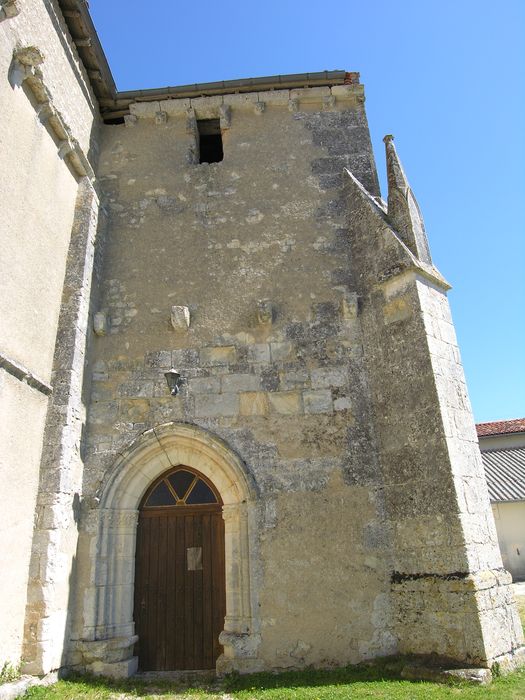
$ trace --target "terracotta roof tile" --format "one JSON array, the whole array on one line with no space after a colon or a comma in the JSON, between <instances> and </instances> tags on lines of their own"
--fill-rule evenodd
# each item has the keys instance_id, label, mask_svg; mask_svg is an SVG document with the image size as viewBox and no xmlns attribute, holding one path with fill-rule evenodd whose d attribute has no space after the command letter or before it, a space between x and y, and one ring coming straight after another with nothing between
<instances>
[{"instance_id":1,"label":"terracotta roof tile","mask_svg":"<svg viewBox=\"0 0 525 700\"><path fill-rule=\"evenodd\" d=\"M479 437L492 435L516 433L521 432L525 432L525 418L520 418L511 420L499 421L480 423L476 425L477 433Z\"/></svg>"}]
</instances>

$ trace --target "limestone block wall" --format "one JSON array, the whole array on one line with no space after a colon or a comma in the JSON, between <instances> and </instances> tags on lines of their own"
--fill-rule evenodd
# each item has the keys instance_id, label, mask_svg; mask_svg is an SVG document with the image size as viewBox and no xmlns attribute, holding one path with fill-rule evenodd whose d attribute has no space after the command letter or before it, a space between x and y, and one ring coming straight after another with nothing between
<instances>
[{"instance_id":1,"label":"limestone block wall","mask_svg":"<svg viewBox=\"0 0 525 700\"><path fill-rule=\"evenodd\" d=\"M3 486L0 496L0 508L2 512L0 570L5 571L0 608L0 668L6 660L16 665L20 659L30 552L45 417L52 381L52 367L66 262L77 194L79 173L66 153L63 138L74 139L79 154L83 152L86 166L93 157L93 126L96 121L96 104L56 4L39 0L19 0L5 4L0 14L0 155L3 175L0 184L0 198L2 202L0 276L0 375L3 416L0 452L0 476Z\"/></svg>"},{"instance_id":2,"label":"limestone block wall","mask_svg":"<svg viewBox=\"0 0 525 700\"><path fill-rule=\"evenodd\" d=\"M448 286L435 268L415 257L392 229L386 211L349 173L347 182L349 222L352 238L352 261L362 305L362 324L366 364L370 381L372 413L378 436L378 452L385 489L385 528L389 529L392 555L391 598L399 650L404 653L433 655L471 665L490 666L495 662L510 666L523 652L523 635L510 590L510 575L503 569L459 353L446 296Z\"/></svg>"},{"instance_id":3,"label":"limestone block wall","mask_svg":"<svg viewBox=\"0 0 525 700\"><path fill-rule=\"evenodd\" d=\"M223 439L242 461L256 491L249 549L254 616L251 622L259 667L283 667L350 662L394 651L387 600L389 549L381 523L382 493L370 423L357 302L348 264L348 239L342 202L342 166L351 167L374 193L379 191L359 84L335 88L318 88L132 105L126 125L104 126L99 175L109 212L108 242L99 311L108 329L94 340L91 362L93 387L89 414L83 492L94 513L116 459L139 434L169 421L192 423ZM119 633L96 611L105 575L97 580L86 565L79 589L79 607L74 628L76 639L103 638ZM213 164L195 164L194 119L223 118L224 161ZM97 533L87 516L82 548L93 563L97 555ZM170 397L163 373L173 365L184 378L179 397ZM169 315L173 305L189 307L190 327L173 329Z\"/></svg>"}]
</instances>

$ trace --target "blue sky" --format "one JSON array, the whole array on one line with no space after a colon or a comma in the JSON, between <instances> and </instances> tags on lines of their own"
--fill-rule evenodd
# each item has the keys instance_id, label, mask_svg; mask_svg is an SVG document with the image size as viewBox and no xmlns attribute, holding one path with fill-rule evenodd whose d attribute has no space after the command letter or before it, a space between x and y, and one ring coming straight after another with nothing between
<instances>
[{"instance_id":1,"label":"blue sky","mask_svg":"<svg viewBox=\"0 0 525 700\"><path fill-rule=\"evenodd\" d=\"M90 9L119 90L124 90L268 75L336 69L359 71L367 93L367 112L384 194L383 134L393 133L408 176L423 211L434 261L453 287L449 294L476 422L525 416L525 218L521 210L525 202L525 1L492 2L488 0L359 0L235 2L231 0L193 3L158 0L153 5L136 0L90 0Z\"/></svg>"}]
</instances>

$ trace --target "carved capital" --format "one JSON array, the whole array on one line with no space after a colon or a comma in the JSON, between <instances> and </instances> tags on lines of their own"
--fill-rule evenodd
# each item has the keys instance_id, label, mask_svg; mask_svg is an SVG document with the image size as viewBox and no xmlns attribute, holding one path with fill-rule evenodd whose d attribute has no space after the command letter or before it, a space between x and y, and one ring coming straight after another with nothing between
<instances>
[{"instance_id":1,"label":"carved capital","mask_svg":"<svg viewBox=\"0 0 525 700\"><path fill-rule=\"evenodd\" d=\"M225 655L230 658L235 658L239 659L246 658L256 658L261 639L260 634L248 633L242 633L230 632L223 630L219 636L219 641L225 648Z\"/></svg>"},{"instance_id":2,"label":"carved capital","mask_svg":"<svg viewBox=\"0 0 525 700\"><path fill-rule=\"evenodd\" d=\"M238 504L228 505L224 505L222 509L222 516L225 522L225 526L230 526L239 522L241 518L245 516L247 511L246 503L240 503Z\"/></svg>"}]
</instances>

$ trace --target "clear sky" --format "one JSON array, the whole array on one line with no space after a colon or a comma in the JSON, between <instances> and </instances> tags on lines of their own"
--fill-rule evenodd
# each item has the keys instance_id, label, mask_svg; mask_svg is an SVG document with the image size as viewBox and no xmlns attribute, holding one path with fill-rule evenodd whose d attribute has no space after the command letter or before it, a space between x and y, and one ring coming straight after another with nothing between
<instances>
[{"instance_id":1,"label":"clear sky","mask_svg":"<svg viewBox=\"0 0 525 700\"><path fill-rule=\"evenodd\" d=\"M434 261L453 287L449 294L476 422L525 416L525 118L525 0L338 0L310 1L264 0L179 2L175 0L90 0L90 8L119 91L258 76L337 69L360 72L366 90L368 118L384 195L386 195L382 135L393 132L401 159L424 215Z\"/></svg>"}]
</instances>

